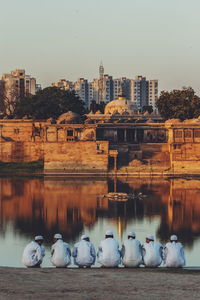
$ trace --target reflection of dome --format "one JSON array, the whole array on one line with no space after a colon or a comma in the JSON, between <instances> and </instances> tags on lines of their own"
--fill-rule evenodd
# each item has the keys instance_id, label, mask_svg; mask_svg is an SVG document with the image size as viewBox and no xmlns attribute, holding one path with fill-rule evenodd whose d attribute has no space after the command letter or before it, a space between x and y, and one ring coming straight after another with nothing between
<instances>
[{"instance_id":1,"label":"reflection of dome","mask_svg":"<svg viewBox=\"0 0 200 300\"><path fill-rule=\"evenodd\" d=\"M124 97L123 96L119 96L119 98L108 103L105 108L105 114L117 114L124 115L133 114L136 110L135 105L129 100L128 100Z\"/></svg>"},{"instance_id":2,"label":"reflection of dome","mask_svg":"<svg viewBox=\"0 0 200 300\"><path fill-rule=\"evenodd\" d=\"M69 111L68 112L61 115L59 117L57 121L57 124L80 124L81 122L80 116L76 113Z\"/></svg>"}]
</instances>

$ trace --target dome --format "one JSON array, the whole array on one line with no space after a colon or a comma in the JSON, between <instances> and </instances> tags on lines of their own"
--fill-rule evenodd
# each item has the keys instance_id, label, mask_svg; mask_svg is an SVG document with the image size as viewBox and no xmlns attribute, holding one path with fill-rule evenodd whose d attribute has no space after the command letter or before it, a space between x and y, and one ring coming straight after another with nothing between
<instances>
[{"instance_id":1,"label":"dome","mask_svg":"<svg viewBox=\"0 0 200 300\"><path fill-rule=\"evenodd\" d=\"M81 123L81 119L79 115L78 114L71 111L67 111L69 112L64 113L58 117L57 124L79 124Z\"/></svg>"},{"instance_id":2,"label":"dome","mask_svg":"<svg viewBox=\"0 0 200 300\"><path fill-rule=\"evenodd\" d=\"M126 115L133 114L136 110L136 108L134 104L129 100L122 96L119 96L119 98L108 103L105 107L105 114L115 114Z\"/></svg>"}]
</instances>

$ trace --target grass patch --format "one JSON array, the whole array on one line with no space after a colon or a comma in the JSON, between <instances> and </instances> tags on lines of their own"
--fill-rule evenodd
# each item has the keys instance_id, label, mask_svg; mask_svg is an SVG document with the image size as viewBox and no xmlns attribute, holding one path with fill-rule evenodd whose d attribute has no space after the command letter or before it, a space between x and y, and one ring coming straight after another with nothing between
<instances>
[{"instance_id":1,"label":"grass patch","mask_svg":"<svg viewBox=\"0 0 200 300\"><path fill-rule=\"evenodd\" d=\"M14 171L21 171L32 172L36 172L43 171L44 167L44 162L40 160L41 161L27 162L0 162L0 173L10 173Z\"/></svg>"}]
</instances>

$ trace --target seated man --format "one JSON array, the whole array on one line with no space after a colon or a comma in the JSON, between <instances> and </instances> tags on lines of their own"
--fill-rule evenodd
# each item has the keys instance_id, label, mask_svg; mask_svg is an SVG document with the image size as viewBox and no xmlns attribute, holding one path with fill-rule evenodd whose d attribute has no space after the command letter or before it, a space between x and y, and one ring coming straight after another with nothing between
<instances>
[{"instance_id":1,"label":"seated man","mask_svg":"<svg viewBox=\"0 0 200 300\"><path fill-rule=\"evenodd\" d=\"M23 252L22 259L22 263L27 267L40 267L41 264L44 256L45 256L45 249L42 245L44 238L41 236L36 236L34 240L35 241L30 242L25 248Z\"/></svg>"},{"instance_id":2,"label":"seated man","mask_svg":"<svg viewBox=\"0 0 200 300\"><path fill-rule=\"evenodd\" d=\"M183 267L185 264L185 259L184 250L182 245L179 241L178 243L178 239L176 235L172 235L170 238L170 242L167 243L164 248L164 265L167 267L175 267L173 268Z\"/></svg>"},{"instance_id":3,"label":"seated man","mask_svg":"<svg viewBox=\"0 0 200 300\"><path fill-rule=\"evenodd\" d=\"M81 238L81 241L75 244L73 250L72 255L74 258L74 264L80 267L90 267L95 263L96 255L95 249L93 244L90 241L90 240L89 236L84 234Z\"/></svg>"},{"instance_id":4,"label":"seated man","mask_svg":"<svg viewBox=\"0 0 200 300\"><path fill-rule=\"evenodd\" d=\"M141 245L139 241L135 239L136 236L134 232L129 232L127 237L129 238L123 242L121 251L122 257L122 264L126 267L137 267L143 262L142 255L142 249Z\"/></svg>"},{"instance_id":5,"label":"seated man","mask_svg":"<svg viewBox=\"0 0 200 300\"><path fill-rule=\"evenodd\" d=\"M66 267L71 264L70 256L71 258L71 253L69 245L63 241L62 236L62 235L58 233L54 235L54 244L52 245L51 252L51 261L54 266L62 268Z\"/></svg>"},{"instance_id":6,"label":"seated man","mask_svg":"<svg viewBox=\"0 0 200 300\"><path fill-rule=\"evenodd\" d=\"M99 248L98 255L98 261L102 266L103 267L118 267L118 266L121 262L121 254L119 250L119 246L118 242L114 239L114 236L112 231L108 230L105 235L105 240L101 241Z\"/></svg>"},{"instance_id":7,"label":"seated man","mask_svg":"<svg viewBox=\"0 0 200 300\"><path fill-rule=\"evenodd\" d=\"M162 245L158 242L154 242L154 236L152 235L147 235L146 239L146 243L142 246L143 256L143 262L146 267L158 267L162 262L162 253L163 249Z\"/></svg>"}]
</instances>

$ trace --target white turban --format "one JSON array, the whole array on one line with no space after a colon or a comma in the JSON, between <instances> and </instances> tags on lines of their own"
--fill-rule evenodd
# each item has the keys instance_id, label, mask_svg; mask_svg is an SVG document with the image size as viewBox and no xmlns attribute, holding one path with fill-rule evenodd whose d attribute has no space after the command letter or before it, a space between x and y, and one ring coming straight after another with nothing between
<instances>
[{"instance_id":1,"label":"white turban","mask_svg":"<svg viewBox=\"0 0 200 300\"><path fill-rule=\"evenodd\" d=\"M149 234L145 237L148 239L154 241L154 236L150 234Z\"/></svg>"},{"instance_id":2,"label":"white turban","mask_svg":"<svg viewBox=\"0 0 200 300\"><path fill-rule=\"evenodd\" d=\"M136 234L134 232L130 232L126 235L134 238L135 238Z\"/></svg>"},{"instance_id":3,"label":"white turban","mask_svg":"<svg viewBox=\"0 0 200 300\"><path fill-rule=\"evenodd\" d=\"M62 235L58 233L54 235L54 238L57 239L62 239Z\"/></svg>"},{"instance_id":4,"label":"white turban","mask_svg":"<svg viewBox=\"0 0 200 300\"><path fill-rule=\"evenodd\" d=\"M171 241L177 241L177 239L178 239L176 235L172 235L170 238Z\"/></svg>"},{"instance_id":5,"label":"white turban","mask_svg":"<svg viewBox=\"0 0 200 300\"><path fill-rule=\"evenodd\" d=\"M108 230L106 232L107 237L108 236L113 236L114 235L113 232L114 231Z\"/></svg>"},{"instance_id":6,"label":"white turban","mask_svg":"<svg viewBox=\"0 0 200 300\"><path fill-rule=\"evenodd\" d=\"M85 234L81 236L81 240L83 240L89 238L89 237L90 236Z\"/></svg>"},{"instance_id":7,"label":"white turban","mask_svg":"<svg viewBox=\"0 0 200 300\"><path fill-rule=\"evenodd\" d=\"M37 236L35 236L35 241L37 241L44 240L43 236L39 235Z\"/></svg>"}]
</instances>

